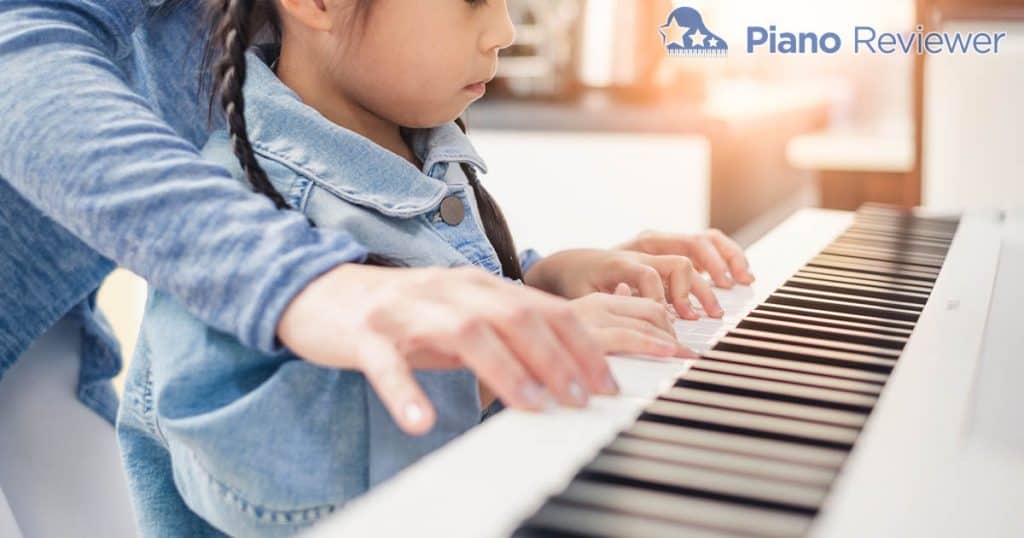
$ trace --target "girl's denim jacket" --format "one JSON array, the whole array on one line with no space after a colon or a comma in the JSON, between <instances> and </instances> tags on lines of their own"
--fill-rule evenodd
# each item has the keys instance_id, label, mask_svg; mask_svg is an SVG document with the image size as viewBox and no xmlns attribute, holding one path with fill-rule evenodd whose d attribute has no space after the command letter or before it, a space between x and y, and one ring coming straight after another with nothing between
<instances>
[{"instance_id":1,"label":"girl's denim jacket","mask_svg":"<svg viewBox=\"0 0 1024 538\"><path fill-rule=\"evenodd\" d=\"M166 292L154 291L150 294L119 417L118 432L143 535L278 535L296 532L479 423L481 415L476 376L466 369L416 372L416 377L436 407L438 422L429 434L415 438L400 431L360 372L318 368L287 353L265 355L202 323ZM407 131L411 148L423 163L422 170L363 137L329 122L280 82L256 52L250 52L245 95L249 135L259 161L278 191L319 226L344 229L371 251L410 266L455 266L473 264L500 275L500 263L480 224L460 162L485 172L485 165L455 123L431 129ZM203 154L245 181L226 133L213 134ZM447 223L438 214L442 199L455 195L465 207L465 218L455 226ZM537 258L529 252L527 264Z\"/></svg>"}]
</instances>

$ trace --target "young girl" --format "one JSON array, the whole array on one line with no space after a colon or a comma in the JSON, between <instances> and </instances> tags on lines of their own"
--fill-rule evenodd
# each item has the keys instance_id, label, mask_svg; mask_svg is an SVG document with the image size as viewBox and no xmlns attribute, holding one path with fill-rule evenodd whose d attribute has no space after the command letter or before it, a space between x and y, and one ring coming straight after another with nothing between
<instances>
[{"instance_id":1,"label":"young girl","mask_svg":"<svg viewBox=\"0 0 1024 538\"><path fill-rule=\"evenodd\" d=\"M368 262L399 267L470 266L574 298L595 273L582 267L622 267L628 253L569 250L540 261L531 253L519 259L501 213L475 175L487 168L470 143L458 118L496 72L497 52L514 38L504 0L215 0L213 37L222 57L216 62L213 90L225 112L229 129L213 135L203 153L279 206L303 211L317 226L344 228L372 252ZM117 427L143 535L280 535L300 530L477 424L489 397L480 393L477 376L465 368L416 372L416 378L436 408L438 419L428 434L413 437L402 432L360 371L321 369L286 352L263 356L193 317L168 294L151 292ZM662 305L645 299L595 294L572 300L573 308L592 331L607 338L605 350L667 355L681 353ZM691 283L709 313L721 315L702 280ZM583 406L587 396L577 383L559 402ZM269 32L275 45L245 51L258 32ZM690 285L673 287L685 296Z\"/></svg>"}]
</instances>

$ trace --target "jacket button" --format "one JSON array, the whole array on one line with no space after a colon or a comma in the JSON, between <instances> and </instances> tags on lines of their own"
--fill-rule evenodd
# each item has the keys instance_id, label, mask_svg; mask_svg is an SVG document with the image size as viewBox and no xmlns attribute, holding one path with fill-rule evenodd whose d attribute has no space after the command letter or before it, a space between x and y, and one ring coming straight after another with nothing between
<instances>
[{"instance_id":1,"label":"jacket button","mask_svg":"<svg viewBox=\"0 0 1024 538\"><path fill-rule=\"evenodd\" d=\"M440 214L443 221L450 226L457 226L462 222L465 216L465 209L463 203L458 197L453 195L445 197L442 201L440 207Z\"/></svg>"}]
</instances>

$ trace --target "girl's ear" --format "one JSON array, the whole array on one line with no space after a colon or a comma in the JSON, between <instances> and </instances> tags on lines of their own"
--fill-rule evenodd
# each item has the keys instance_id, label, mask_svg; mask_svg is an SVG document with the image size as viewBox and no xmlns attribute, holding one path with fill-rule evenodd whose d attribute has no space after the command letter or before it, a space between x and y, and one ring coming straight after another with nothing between
<instances>
[{"instance_id":1,"label":"girl's ear","mask_svg":"<svg viewBox=\"0 0 1024 538\"><path fill-rule=\"evenodd\" d=\"M332 13L336 8L336 1L330 0L279 0L283 18L289 18L316 31L329 32L334 27L334 13Z\"/></svg>"}]
</instances>

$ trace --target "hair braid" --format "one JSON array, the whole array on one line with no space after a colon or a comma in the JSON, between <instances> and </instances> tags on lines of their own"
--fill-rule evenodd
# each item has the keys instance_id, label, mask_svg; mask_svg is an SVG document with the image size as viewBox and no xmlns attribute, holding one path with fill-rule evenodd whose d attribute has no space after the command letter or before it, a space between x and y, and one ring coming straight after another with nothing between
<instances>
[{"instance_id":1,"label":"hair braid","mask_svg":"<svg viewBox=\"0 0 1024 538\"><path fill-rule=\"evenodd\" d=\"M523 280L522 269L511 232L503 213L497 203L480 182L474 168L464 163L461 166L472 188L486 236L494 248L501 264L503 274L506 278ZM456 123L465 133L467 129L465 123L461 118L456 118Z\"/></svg>"},{"instance_id":2,"label":"hair braid","mask_svg":"<svg viewBox=\"0 0 1024 538\"><path fill-rule=\"evenodd\" d=\"M288 204L283 197L274 187L258 162L247 133L243 87L247 76L246 53L256 29L251 27L257 0L222 0L220 15L215 31L214 38L220 47L221 55L214 67L214 87L225 114L231 138L232 149L254 190L269 197L278 209L289 208Z\"/></svg>"}]
</instances>

